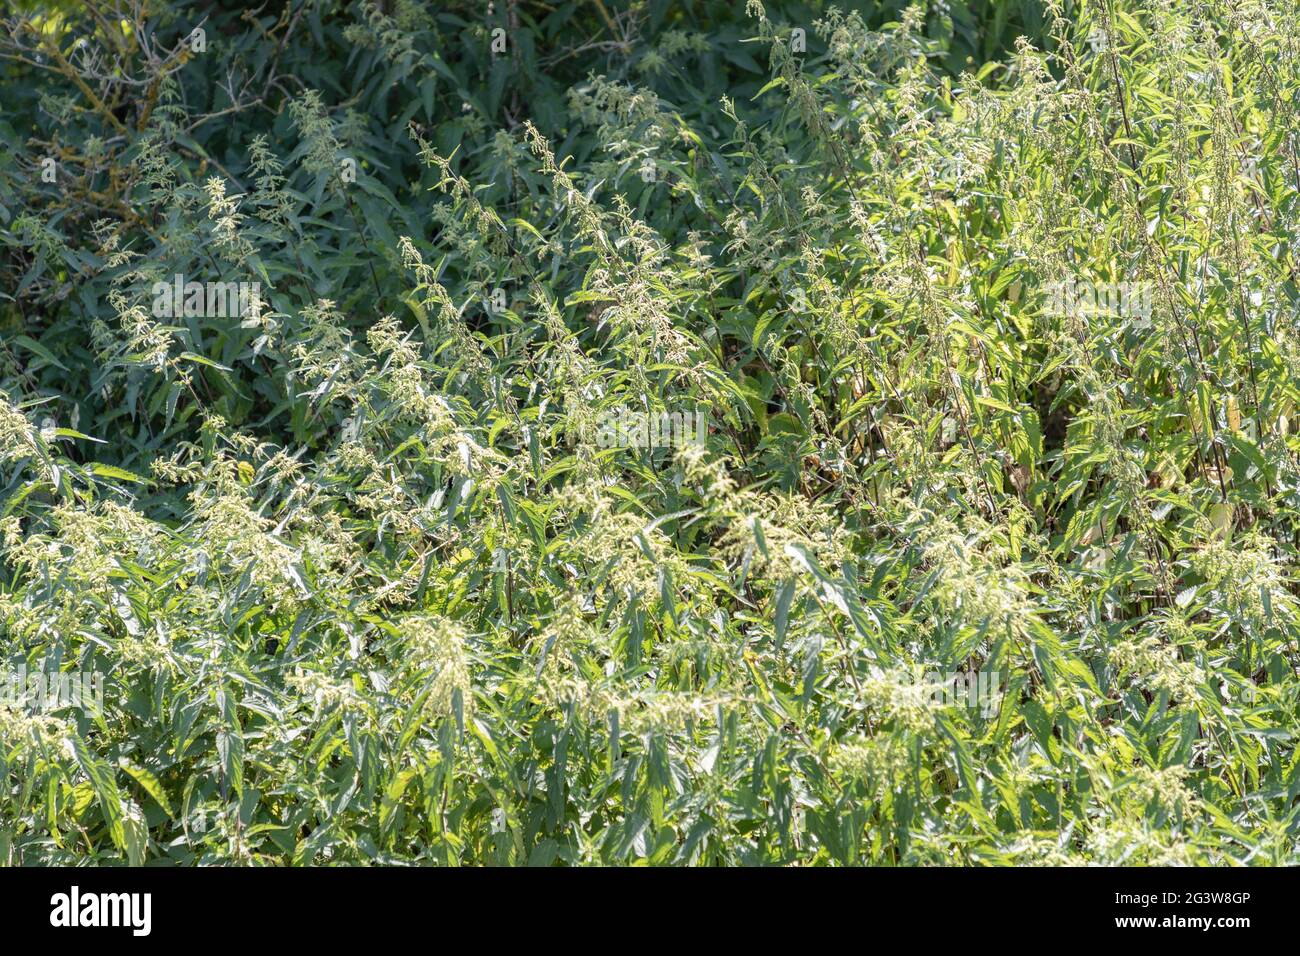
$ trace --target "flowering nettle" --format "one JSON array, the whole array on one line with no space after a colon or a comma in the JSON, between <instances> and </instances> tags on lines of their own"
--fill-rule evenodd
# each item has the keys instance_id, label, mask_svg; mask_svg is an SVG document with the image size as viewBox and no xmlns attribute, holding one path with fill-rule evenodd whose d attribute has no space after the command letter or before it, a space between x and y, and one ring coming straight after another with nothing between
<instances>
[{"instance_id":1,"label":"flowering nettle","mask_svg":"<svg viewBox=\"0 0 1300 956\"><path fill-rule=\"evenodd\" d=\"M0 864L1079 864L1300 862L1295 832L1300 540L1300 337L1290 236L1296 221L1300 21L1278 0L1044 2L1037 32L1008 11L1010 36L963 77L972 4L953 28L944 3L846 13L832 4L576 3L388 0L293 4L251 20L231 4L201 4L206 34L165 0L118 0L0 24L0 660Z\"/></svg>"}]
</instances>

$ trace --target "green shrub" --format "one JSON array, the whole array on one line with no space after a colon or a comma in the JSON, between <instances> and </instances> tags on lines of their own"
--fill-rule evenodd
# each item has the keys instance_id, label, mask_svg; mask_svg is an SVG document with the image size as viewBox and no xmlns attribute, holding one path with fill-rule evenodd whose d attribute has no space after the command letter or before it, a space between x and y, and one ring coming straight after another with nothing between
<instances>
[{"instance_id":1,"label":"green shrub","mask_svg":"<svg viewBox=\"0 0 1300 956\"><path fill-rule=\"evenodd\" d=\"M1002 3L848 13L823 5L562 3L348 3L300 0L274 16L183 4L93 0L87 6L40 4L8 21L0 125L0 642L9 672L102 676L102 697L0 704L0 859L17 862L856 864L1297 862L1297 723L1300 344L1295 321L1297 21L1286 4L1119 2L1043 10Z\"/></svg>"}]
</instances>

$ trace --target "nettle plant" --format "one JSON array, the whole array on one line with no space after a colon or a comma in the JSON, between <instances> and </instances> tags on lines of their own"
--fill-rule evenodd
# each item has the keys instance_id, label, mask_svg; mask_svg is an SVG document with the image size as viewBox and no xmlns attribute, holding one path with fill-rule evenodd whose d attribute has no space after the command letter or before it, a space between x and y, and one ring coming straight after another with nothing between
<instances>
[{"instance_id":1,"label":"nettle plant","mask_svg":"<svg viewBox=\"0 0 1300 956\"><path fill-rule=\"evenodd\" d=\"M723 4L440 4L300 1L275 14L136 0L19 12L4 24L0 176L0 651L9 670L104 674L102 705L0 708L0 860L11 862L658 864L1297 863L1297 761L1300 334L1296 322L1297 10L1271 2L1047 4L1037 36L1004 46L953 27L973 6L874 10ZM705 424L684 441L607 440L610 421L668 421L687 408ZM246 302L209 308L213 285L247 284ZM959 74L963 50L994 58Z\"/></svg>"}]
</instances>

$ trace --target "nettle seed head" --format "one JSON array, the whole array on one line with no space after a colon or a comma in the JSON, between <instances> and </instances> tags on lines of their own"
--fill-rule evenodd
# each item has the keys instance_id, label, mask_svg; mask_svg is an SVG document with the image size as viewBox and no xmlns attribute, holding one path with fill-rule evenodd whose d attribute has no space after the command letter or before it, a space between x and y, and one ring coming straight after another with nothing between
<instances>
[{"instance_id":1,"label":"nettle seed head","mask_svg":"<svg viewBox=\"0 0 1300 956\"><path fill-rule=\"evenodd\" d=\"M608 632L600 632L585 620L588 610L575 594L562 600L551 617L549 625L530 643L529 670L519 675L529 694L550 708L561 709L575 707L587 717L601 720L617 703L602 685L583 676L592 672L586 664L595 656L609 659L613 652L613 636Z\"/></svg>"},{"instance_id":2,"label":"nettle seed head","mask_svg":"<svg viewBox=\"0 0 1300 956\"><path fill-rule=\"evenodd\" d=\"M5 463L27 457L38 452L35 429L32 424L22 412L5 398L4 394L0 391L0 463Z\"/></svg>"},{"instance_id":3,"label":"nettle seed head","mask_svg":"<svg viewBox=\"0 0 1300 956\"><path fill-rule=\"evenodd\" d=\"M950 518L914 508L910 522L925 563L939 573L939 578L928 597L944 615L958 615L967 623L980 623L995 627L1007 626L1020 631L1033 607L1028 596L1028 577L1020 566L1009 561L1010 555L996 539L994 529L979 519L971 518L972 530L964 533Z\"/></svg>"},{"instance_id":4,"label":"nettle seed head","mask_svg":"<svg viewBox=\"0 0 1300 956\"><path fill-rule=\"evenodd\" d=\"M832 773L842 781L861 780L878 799L893 789L899 774L906 772L909 762L909 749L901 738L893 735L883 735L878 737L861 738L837 745L828 758L828 766Z\"/></svg>"},{"instance_id":5,"label":"nettle seed head","mask_svg":"<svg viewBox=\"0 0 1300 956\"><path fill-rule=\"evenodd\" d=\"M69 721L43 713L28 713L22 706L0 699L0 745L6 749L17 748L20 753L29 748L32 755L62 752L72 727ZM0 674L0 681L8 675Z\"/></svg>"},{"instance_id":6,"label":"nettle seed head","mask_svg":"<svg viewBox=\"0 0 1300 956\"><path fill-rule=\"evenodd\" d=\"M614 698L611 702L612 708L619 710L620 726L635 734L661 734L679 731L689 726L716 719L719 709L737 704L736 694L698 694L686 692L655 691Z\"/></svg>"},{"instance_id":7,"label":"nettle seed head","mask_svg":"<svg viewBox=\"0 0 1300 956\"><path fill-rule=\"evenodd\" d=\"M917 679L914 668L896 667L885 670L878 670L862 684L862 696L865 703L880 715L881 719L894 721L900 730L920 734L933 730L935 718L944 706L945 684Z\"/></svg>"},{"instance_id":8,"label":"nettle seed head","mask_svg":"<svg viewBox=\"0 0 1300 956\"><path fill-rule=\"evenodd\" d=\"M1188 844L1181 833L1161 828L1144 819L1112 819L1102 823L1088 835L1086 844L1089 856L1098 863L1115 865L1190 866L1199 862L1197 850Z\"/></svg>"},{"instance_id":9,"label":"nettle seed head","mask_svg":"<svg viewBox=\"0 0 1300 956\"><path fill-rule=\"evenodd\" d=\"M327 116L319 92L308 88L301 96L289 102L289 111L294 127L308 147L302 161L305 169L314 175L331 174L338 168L338 159L342 146L335 134L333 121Z\"/></svg>"},{"instance_id":10,"label":"nettle seed head","mask_svg":"<svg viewBox=\"0 0 1300 956\"><path fill-rule=\"evenodd\" d=\"M467 647L468 632L460 623L441 616L421 616L404 619L399 626L406 658L404 664L411 672L431 672L433 683L427 706L432 713L446 717L453 713L456 694L460 696L461 706L465 714L471 713L474 705Z\"/></svg>"},{"instance_id":11,"label":"nettle seed head","mask_svg":"<svg viewBox=\"0 0 1300 956\"><path fill-rule=\"evenodd\" d=\"M1194 662L1179 659L1177 645L1165 643L1159 636L1149 635L1138 640L1125 641L1113 647L1109 655L1110 662L1122 673L1130 673L1141 683L1153 692L1165 691L1173 698L1182 702L1193 702L1206 678L1205 672Z\"/></svg>"},{"instance_id":12,"label":"nettle seed head","mask_svg":"<svg viewBox=\"0 0 1300 956\"><path fill-rule=\"evenodd\" d=\"M1261 636L1271 627L1296 620L1296 603L1289 590L1280 565L1271 555L1269 539L1253 530L1230 542L1225 536L1206 534L1209 539L1188 561L1194 571L1204 577L1217 605L1250 634Z\"/></svg>"},{"instance_id":13,"label":"nettle seed head","mask_svg":"<svg viewBox=\"0 0 1300 956\"><path fill-rule=\"evenodd\" d=\"M216 246L234 262L241 263L253 253L254 248L251 242L240 235L240 228L245 216L238 212L239 196L227 197L225 183L220 177L214 176L205 181L204 188L207 198L209 219L213 221L212 234Z\"/></svg>"},{"instance_id":14,"label":"nettle seed head","mask_svg":"<svg viewBox=\"0 0 1300 956\"><path fill-rule=\"evenodd\" d=\"M766 493L746 490L728 499L725 517L728 523L720 545L721 552L727 560L738 563L749 562L749 575L784 580L807 571L808 567L800 551L805 551L823 568L836 568L850 557L849 535L838 515L799 494L789 493Z\"/></svg>"},{"instance_id":15,"label":"nettle seed head","mask_svg":"<svg viewBox=\"0 0 1300 956\"><path fill-rule=\"evenodd\" d=\"M1170 812L1184 813L1195 808L1199 803L1194 793L1184 783L1190 771L1186 765L1174 765L1162 768L1153 768L1143 764L1139 764L1124 772L1124 784L1131 788L1134 797L1139 804L1155 803Z\"/></svg>"},{"instance_id":16,"label":"nettle seed head","mask_svg":"<svg viewBox=\"0 0 1300 956\"><path fill-rule=\"evenodd\" d=\"M298 666L285 679L285 685L299 698L311 701L317 713L337 707L349 712L362 712L367 709L364 699L358 692L350 679L335 679L317 670L311 670Z\"/></svg>"},{"instance_id":17,"label":"nettle seed head","mask_svg":"<svg viewBox=\"0 0 1300 956\"><path fill-rule=\"evenodd\" d=\"M17 548L24 538L20 518L11 515L0 520L0 547L7 551Z\"/></svg>"}]
</instances>

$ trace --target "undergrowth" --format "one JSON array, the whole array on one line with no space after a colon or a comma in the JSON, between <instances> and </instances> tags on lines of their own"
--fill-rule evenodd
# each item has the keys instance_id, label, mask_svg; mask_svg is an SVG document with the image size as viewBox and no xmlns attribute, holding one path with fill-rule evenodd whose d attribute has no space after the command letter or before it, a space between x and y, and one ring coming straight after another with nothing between
<instances>
[{"instance_id":1,"label":"undergrowth","mask_svg":"<svg viewBox=\"0 0 1300 956\"><path fill-rule=\"evenodd\" d=\"M1298 10L1282 0L1120 0L1044 10L1042 34L974 72L948 73L950 45L919 6L886 23L814 4L803 21L757 2L716 30L686 5L496 3L494 8L305 1L274 15L206 21L207 50L189 42L204 7L117 3L142 15L14 18L5 44L0 260L0 646L11 670L102 673L103 705L46 709L0 705L0 860L15 862L862 864L1297 863L1297 762L1300 329L1296 325ZM155 288L174 278L259 283L246 313L159 315ZM702 414L704 442L626 435L609 422ZM980 675L964 697L935 686L952 674Z\"/></svg>"}]
</instances>

